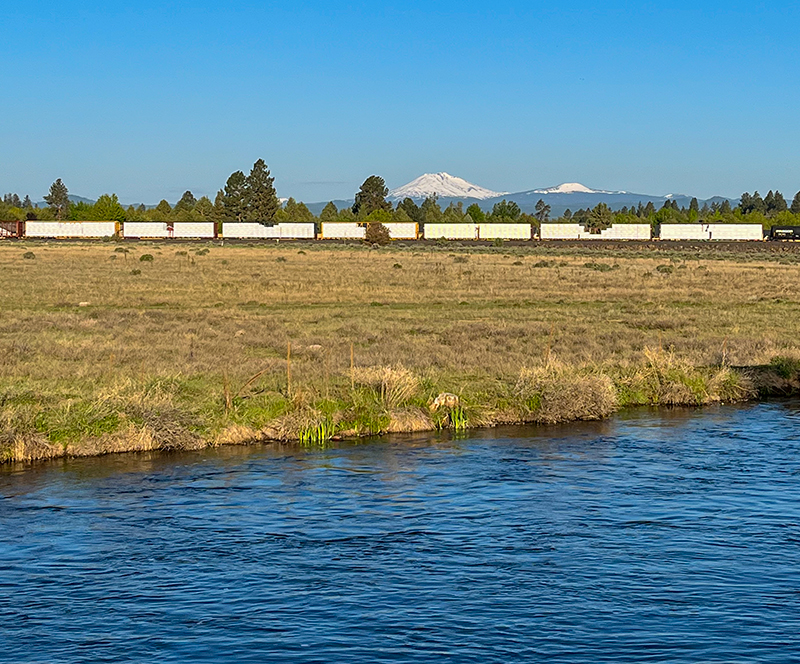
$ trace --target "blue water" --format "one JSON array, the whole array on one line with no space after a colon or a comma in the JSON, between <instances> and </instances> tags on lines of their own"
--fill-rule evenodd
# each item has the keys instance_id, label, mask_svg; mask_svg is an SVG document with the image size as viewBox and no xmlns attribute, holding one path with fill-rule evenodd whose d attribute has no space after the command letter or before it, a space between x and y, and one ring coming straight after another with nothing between
<instances>
[{"instance_id":1,"label":"blue water","mask_svg":"<svg viewBox=\"0 0 800 664\"><path fill-rule=\"evenodd\" d=\"M0 471L0 661L9 662L781 662L800 661L800 404L769 403L698 411L636 412L604 422L543 429L497 429L455 440L429 435L400 437L318 451L266 447L230 448L199 453L82 459Z\"/></svg>"}]
</instances>

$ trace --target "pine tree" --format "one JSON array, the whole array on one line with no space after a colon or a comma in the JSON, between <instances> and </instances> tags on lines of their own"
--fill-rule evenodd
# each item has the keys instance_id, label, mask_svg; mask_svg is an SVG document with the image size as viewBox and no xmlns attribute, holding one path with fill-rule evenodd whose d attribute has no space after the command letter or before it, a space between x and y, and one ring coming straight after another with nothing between
<instances>
[{"instance_id":1,"label":"pine tree","mask_svg":"<svg viewBox=\"0 0 800 664\"><path fill-rule=\"evenodd\" d=\"M543 199L539 199L535 206L535 216L539 223L546 223L549 219L551 210L551 206L545 203Z\"/></svg>"},{"instance_id":2,"label":"pine tree","mask_svg":"<svg viewBox=\"0 0 800 664\"><path fill-rule=\"evenodd\" d=\"M338 210L335 204L331 200L324 207L320 214L320 221L331 222L336 220L338 216Z\"/></svg>"},{"instance_id":3,"label":"pine tree","mask_svg":"<svg viewBox=\"0 0 800 664\"><path fill-rule=\"evenodd\" d=\"M486 216L484 212L477 203L473 203L468 207L466 212L472 219L476 223L484 223Z\"/></svg>"},{"instance_id":4,"label":"pine tree","mask_svg":"<svg viewBox=\"0 0 800 664\"><path fill-rule=\"evenodd\" d=\"M587 226L592 230L597 230L597 231L605 229L612 225L613 217L612 212L606 203L599 203L591 212L589 217Z\"/></svg>"},{"instance_id":5,"label":"pine tree","mask_svg":"<svg viewBox=\"0 0 800 664\"><path fill-rule=\"evenodd\" d=\"M246 212L247 202L247 179L242 171L236 171L230 175L225 185L222 198L223 218L229 220L243 221Z\"/></svg>"},{"instance_id":6,"label":"pine tree","mask_svg":"<svg viewBox=\"0 0 800 664\"><path fill-rule=\"evenodd\" d=\"M781 192L776 190L774 194L773 212L776 213L787 211L788 207L787 203L784 197Z\"/></svg>"},{"instance_id":7,"label":"pine tree","mask_svg":"<svg viewBox=\"0 0 800 664\"><path fill-rule=\"evenodd\" d=\"M372 175L367 178L361 186L360 190L356 193L355 202L352 209L355 215L359 218L364 218L374 211L381 209L391 212L392 208L391 204L385 199L389 192L384 179L376 175Z\"/></svg>"},{"instance_id":8,"label":"pine tree","mask_svg":"<svg viewBox=\"0 0 800 664\"><path fill-rule=\"evenodd\" d=\"M438 197L435 195L425 199L420 207L420 211L423 218L423 223L436 223L442 221L442 210L438 203Z\"/></svg>"},{"instance_id":9,"label":"pine tree","mask_svg":"<svg viewBox=\"0 0 800 664\"><path fill-rule=\"evenodd\" d=\"M763 201L764 203L764 211L769 214L773 211L775 204L775 199L773 191L769 190L767 195L765 196Z\"/></svg>"},{"instance_id":10,"label":"pine tree","mask_svg":"<svg viewBox=\"0 0 800 664\"><path fill-rule=\"evenodd\" d=\"M164 222L168 221L172 211L170 204L164 199L162 199L153 211L153 221L159 221Z\"/></svg>"},{"instance_id":11,"label":"pine tree","mask_svg":"<svg viewBox=\"0 0 800 664\"><path fill-rule=\"evenodd\" d=\"M245 183L245 219L249 221L256 221L262 223L271 223L281 205L274 186L274 177L271 177L270 172L262 158L255 162Z\"/></svg>"},{"instance_id":12,"label":"pine tree","mask_svg":"<svg viewBox=\"0 0 800 664\"><path fill-rule=\"evenodd\" d=\"M23 201L22 206L24 209L32 209L33 207L32 201L28 195L26 195Z\"/></svg>"},{"instance_id":13,"label":"pine tree","mask_svg":"<svg viewBox=\"0 0 800 664\"><path fill-rule=\"evenodd\" d=\"M191 212L197 203L197 201L191 191L187 190L175 206L174 211L176 214L182 212Z\"/></svg>"},{"instance_id":14,"label":"pine tree","mask_svg":"<svg viewBox=\"0 0 800 664\"><path fill-rule=\"evenodd\" d=\"M66 218L69 208L68 190L59 177L51 186L48 195L44 196L44 201L47 202L54 214L56 219L59 220Z\"/></svg>"},{"instance_id":15,"label":"pine tree","mask_svg":"<svg viewBox=\"0 0 800 664\"><path fill-rule=\"evenodd\" d=\"M203 196L196 203L193 211L196 218L204 220L214 220L214 205L207 196Z\"/></svg>"},{"instance_id":16,"label":"pine tree","mask_svg":"<svg viewBox=\"0 0 800 664\"><path fill-rule=\"evenodd\" d=\"M793 199L792 204L790 209L792 213L796 214L800 214L800 191L798 191Z\"/></svg>"},{"instance_id":17,"label":"pine tree","mask_svg":"<svg viewBox=\"0 0 800 664\"><path fill-rule=\"evenodd\" d=\"M729 200L726 199L720 204L719 209L720 214L724 215L728 215L732 213L732 208Z\"/></svg>"},{"instance_id":18,"label":"pine tree","mask_svg":"<svg viewBox=\"0 0 800 664\"><path fill-rule=\"evenodd\" d=\"M515 220L520 217L521 211L517 202L504 200L503 200L495 204L491 214L494 218L510 220Z\"/></svg>"},{"instance_id":19,"label":"pine tree","mask_svg":"<svg viewBox=\"0 0 800 664\"><path fill-rule=\"evenodd\" d=\"M125 209L121 205L116 194L105 194L100 196L94 206L94 216L97 220L110 221L125 221L126 217Z\"/></svg>"},{"instance_id":20,"label":"pine tree","mask_svg":"<svg viewBox=\"0 0 800 664\"><path fill-rule=\"evenodd\" d=\"M758 191L755 191L752 198L752 211L756 212L765 213L765 206L764 201Z\"/></svg>"},{"instance_id":21,"label":"pine tree","mask_svg":"<svg viewBox=\"0 0 800 664\"><path fill-rule=\"evenodd\" d=\"M414 200L408 197L407 197L397 204L397 210L403 209L408 216L409 216L411 220L419 224L424 223L424 214Z\"/></svg>"},{"instance_id":22,"label":"pine tree","mask_svg":"<svg viewBox=\"0 0 800 664\"><path fill-rule=\"evenodd\" d=\"M309 222L314 221L314 216L303 202L297 203L294 198L290 197L287 202L284 209L285 209L287 220L293 222Z\"/></svg>"},{"instance_id":23,"label":"pine tree","mask_svg":"<svg viewBox=\"0 0 800 664\"><path fill-rule=\"evenodd\" d=\"M697 198L693 197L691 200L689 207L689 211L692 212L699 213L699 203Z\"/></svg>"}]
</instances>

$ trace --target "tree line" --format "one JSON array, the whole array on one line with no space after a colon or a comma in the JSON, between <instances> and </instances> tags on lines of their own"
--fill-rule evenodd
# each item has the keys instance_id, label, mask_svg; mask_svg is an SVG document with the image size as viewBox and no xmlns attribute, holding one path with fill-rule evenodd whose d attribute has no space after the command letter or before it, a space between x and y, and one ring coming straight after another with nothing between
<instances>
[{"instance_id":1,"label":"tree line","mask_svg":"<svg viewBox=\"0 0 800 664\"><path fill-rule=\"evenodd\" d=\"M121 205L116 194L103 194L95 203L71 202L67 188L60 178L53 183L44 199L48 207L35 207L28 195L22 199L16 194L6 194L0 203L0 220L143 221L170 222L176 221L253 222L268 224L284 222L328 222L337 221L434 223L529 223L535 226L550 221L582 224L590 229L601 230L614 224L648 223L654 226L664 223L758 223L765 227L773 225L800 225L800 191L795 195L790 206L780 191L771 191L763 198L758 192L742 194L739 204L734 208L728 199L701 206L694 197L688 207L680 207L675 200L666 200L658 210L652 202L614 210L604 203L574 212L567 210L559 217L551 220L551 208L540 198L533 214L524 213L516 202L505 200L495 203L491 211L485 211L476 202L466 206L461 202L451 203L443 209L435 195L419 203L408 197L393 205L387 198L389 191L383 178L374 174L366 179L355 196L354 204L340 209L330 201L316 217L305 204L290 197L283 205L278 197L270 171L263 159L258 159L247 175L241 170L233 172L212 201L206 196L197 199L188 189L174 206L164 200L154 207Z\"/></svg>"}]
</instances>

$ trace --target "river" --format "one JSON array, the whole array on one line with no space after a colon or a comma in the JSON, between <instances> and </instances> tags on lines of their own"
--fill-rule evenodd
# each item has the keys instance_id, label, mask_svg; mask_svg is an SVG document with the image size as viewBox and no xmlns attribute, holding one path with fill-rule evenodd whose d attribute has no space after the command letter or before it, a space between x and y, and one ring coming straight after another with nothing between
<instances>
[{"instance_id":1,"label":"river","mask_svg":"<svg viewBox=\"0 0 800 664\"><path fill-rule=\"evenodd\" d=\"M787 662L800 660L800 403L770 402L699 410L631 411L604 422L544 428L511 428L472 432L460 439L428 435L399 436L317 450L263 446L226 448L181 454L122 455L0 469L0 661L5 662L629 662Z\"/></svg>"}]
</instances>

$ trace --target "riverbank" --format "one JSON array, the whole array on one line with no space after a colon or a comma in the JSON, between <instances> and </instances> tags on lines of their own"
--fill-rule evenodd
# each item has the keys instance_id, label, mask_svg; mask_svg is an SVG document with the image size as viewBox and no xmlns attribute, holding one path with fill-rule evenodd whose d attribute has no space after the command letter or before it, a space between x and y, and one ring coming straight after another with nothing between
<instances>
[{"instance_id":1,"label":"riverbank","mask_svg":"<svg viewBox=\"0 0 800 664\"><path fill-rule=\"evenodd\" d=\"M318 445L330 437L521 422L550 422L598 418L630 405L696 405L743 400L796 390L800 355L800 262L793 256L734 256L719 252L673 251L666 255L545 247L394 247L379 249L281 244L253 246L25 242L0 245L0 269L5 281L0 300L0 460L13 461L155 449L194 449L214 445L278 439ZM443 392L459 397L433 412L430 405Z\"/></svg>"}]
</instances>

